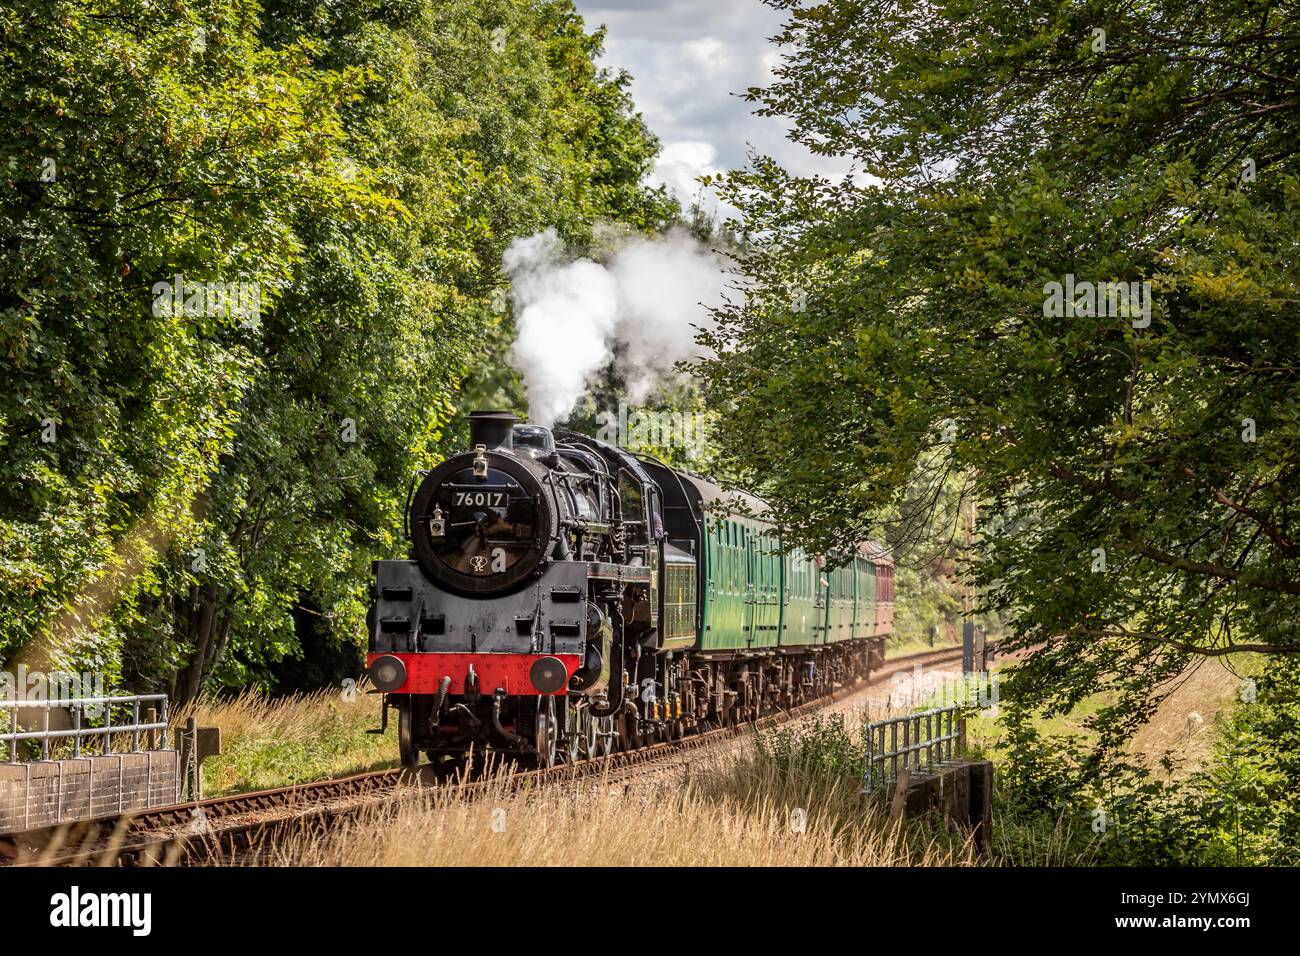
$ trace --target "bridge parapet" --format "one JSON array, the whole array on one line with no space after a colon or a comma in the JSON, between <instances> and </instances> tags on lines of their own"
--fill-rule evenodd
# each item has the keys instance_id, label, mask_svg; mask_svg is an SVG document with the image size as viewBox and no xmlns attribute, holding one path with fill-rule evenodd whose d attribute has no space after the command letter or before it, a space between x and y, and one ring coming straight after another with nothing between
<instances>
[{"instance_id":1,"label":"bridge parapet","mask_svg":"<svg viewBox=\"0 0 1300 956\"><path fill-rule=\"evenodd\" d=\"M179 803L183 796L185 776L178 749L157 749L158 741L166 742L167 695L142 695L53 699L0 700L0 829L0 833L22 832L69 822L117 817L129 811ZM39 759L19 760L24 751Z\"/></svg>"}]
</instances>

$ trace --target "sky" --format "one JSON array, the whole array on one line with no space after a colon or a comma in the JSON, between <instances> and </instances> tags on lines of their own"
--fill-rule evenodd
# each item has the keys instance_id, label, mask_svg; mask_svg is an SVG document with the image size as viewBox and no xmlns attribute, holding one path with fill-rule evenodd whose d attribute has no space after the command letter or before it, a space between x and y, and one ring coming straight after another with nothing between
<instances>
[{"instance_id":1,"label":"sky","mask_svg":"<svg viewBox=\"0 0 1300 956\"><path fill-rule=\"evenodd\" d=\"M790 124L783 118L753 116L752 105L737 95L749 87L766 85L782 54L768 39L779 31L783 16L758 0L574 0L590 31L603 22L608 28L602 65L632 73L631 95L650 128L660 138L662 151L651 180L666 185L686 205L699 193L696 176L744 166L749 148L776 158L786 170L802 175L821 174L838 178L849 170L845 161L816 156L786 138ZM702 196L706 207L727 216L731 208L718 206L715 196Z\"/></svg>"}]
</instances>

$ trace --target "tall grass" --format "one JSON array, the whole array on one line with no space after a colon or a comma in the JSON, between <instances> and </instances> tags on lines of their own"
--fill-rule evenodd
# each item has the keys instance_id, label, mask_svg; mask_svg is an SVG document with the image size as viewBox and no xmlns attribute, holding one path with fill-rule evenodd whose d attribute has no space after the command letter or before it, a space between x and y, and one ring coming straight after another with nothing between
<instances>
[{"instance_id":1,"label":"tall grass","mask_svg":"<svg viewBox=\"0 0 1300 956\"><path fill-rule=\"evenodd\" d=\"M503 777L494 777L486 793L469 796L455 790L434 790L407 801L371 810L326 832L299 832L270 849L269 861L280 864L366 866L578 866L909 866L968 865L979 862L965 834L937 832L927 823L896 823L860 796L860 776L849 757L843 723L818 719L798 728L757 736L737 748L694 755L685 767L627 781L578 779L522 790L511 788Z\"/></svg>"},{"instance_id":2,"label":"tall grass","mask_svg":"<svg viewBox=\"0 0 1300 956\"><path fill-rule=\"evenodd\" d=\"M188 717L194 716L200 726L218 726L222 732L223 755L204 761L204 791L207 796L284 786L395 765L398 759L394 727L384 735L372 735L365 732L379 723L379 698L359 688L351 696L334 689L274 699L252 689L232 698L205 698L176 712L173 723L182 727Z\"/></svg>"},{"instance_id":3,"label":"tall grass","mask_svg":"<svg viewBox=\"0 0 1300 956\"><path fill-rule=\"evenodd\" d=\"M865 767L864 722L881 714L858 709L842 714L822 714L753 735L725 750L697 752L682 768L631 781L582 779L517 791L498 773L483 796L443 789L366 812L326 832L298 832L268 850L271 862L299 865L814 865L849 866L940 865L1085 866L1097 863L1100 840L1080 813L1025 814L1002 786L995 795L993 836L987 857L978 857L968 834L934 819L892 821L881 804L867 802L859 792ZM205 789L210 795L291 784L395 764L394 732L381 736L364 733L377 722L377 698L360 693L350 702L334 691L276 699L250 691L231 699L202 701L176 715L181 722L192 713L201 724L222 727L225 753L205 763Z\"/></svg>"},{"instance_id":4,"label":"tall grass","mask_svg":"<svg viewBox=\"0 0 1300 956\"><path fill-rule=\"evenodd\" d=\"M1018 810L1005 792L994 792L994 821L989 850L990 863L999 866L1034 867L1074 867L1095 865L1100 849L1100 840L1080 815L1065 809L1055 816L1041 813L1026 813Z\"/></svg>"},{"instance_id":5,"label":"tall grass","mask_svg":"<svg viewBox=\"0 0 1300 956\"><path fill-rule=\"evenodd\" d=\"M328 832L299 833L272 850L271 863L316 866L852 866L941 865L971 862L970 855L936 844L920 850L905 831L885 825L856 802L854 819L843 813L848 795L843 793L829 806L814 804L798 786L766 794L753 781L740 796L727 794L726 788L694 780L682 786L639 791L593 786L589 781L514 792L503 786L494 793L473 798L438 793L371 811ZM804 819L795 812L803 802L812 806Z\"/></svg>"}]
</instances>

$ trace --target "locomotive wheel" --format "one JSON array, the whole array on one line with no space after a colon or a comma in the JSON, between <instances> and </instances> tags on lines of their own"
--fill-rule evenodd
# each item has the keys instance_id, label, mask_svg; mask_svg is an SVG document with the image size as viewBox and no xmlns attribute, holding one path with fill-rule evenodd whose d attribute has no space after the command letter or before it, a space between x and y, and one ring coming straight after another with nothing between
<instances>
[{"instance_id":1,"label":"locomotive wheel","mask_svg":"<svg viewBox=\"0 0 1300 956\"><path fill-rule=\"evenodd\" d=\"M553 695L538 698L535 738L535 744L540 767L553 768L558 763L558 731L556 719L555 699Z\"/></svg>"},{"instance_id":2,"label":"locomotive wheel","mask_svg":"<svg viewBox=\"0 0 1300 956\"><path fill-rule=\"evenodd\" d=\"M733 728L738 724L737 716L739 707L733 691L728 690L720 700L721 712L719 716L719 722L722 727Z\"/></svg>"},{"instance_id":3,"label":"locomotive wheel","mask_svg":"<svg viewBox=\"0 0 1300 956\"><path fill-rule=\"evenodd\" d=\"M403 766L412 770L418 766L420 758L420 752L416 747L414 742L412 704L408 701L398 705L399 718L398 723L398 738L400 759Z\"/></svg>"},{"instance_id":4,"label":"locomotive wheel","mask_svg":"<svg viewBox=\"0 0 1300 956\"><path fill-rule=\"evenodd\" d=\"M582 730L582 717L585 712L578 709L573 701L566 698L565 710L566 714L565 727L564 752L567 762L572 763L580 759L584 734Z\"/></svg>"},{"instance_id":5,"label":"locomotive wheel","mask_svg":"<svg viewBox=\"0 0 1300 956\"><path fill-rule=\"evenodd\" d=\"M581 743L580 748L582 757L590 759L599 755L599 721L593 717L588 708L584 708L579 711L579 731Z\"/></svg>"},{"instance_id":6,"label":"locomotive wheel","mask_svg":"<svg viewBox=\"0 0 1300 956\"><path fill-rule=\"evenodd\" d=\"M613 717L606 716L593 721L597 738L595 756L607 757L614 751L616 744L616 730Z\"/></svg>"}]
</instances>

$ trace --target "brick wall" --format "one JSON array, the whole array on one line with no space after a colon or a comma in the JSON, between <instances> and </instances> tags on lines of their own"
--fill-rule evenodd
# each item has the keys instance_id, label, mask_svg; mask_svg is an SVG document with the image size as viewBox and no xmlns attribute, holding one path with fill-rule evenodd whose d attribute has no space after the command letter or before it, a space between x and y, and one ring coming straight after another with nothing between
<instances>
[{"instance_id":1,"label":"brick wall","mask_svg":"<svg viewBox=\"0 0 1300 956\"><path fill-rule=\"evenodd\" d=\"M28 763L0 763L0 833L24 831L71 821L117 817L124 811L180 803L182 777L179 767L179 754L173 750L91 756L82 758Z\"/></svg>"}]
</instances>

